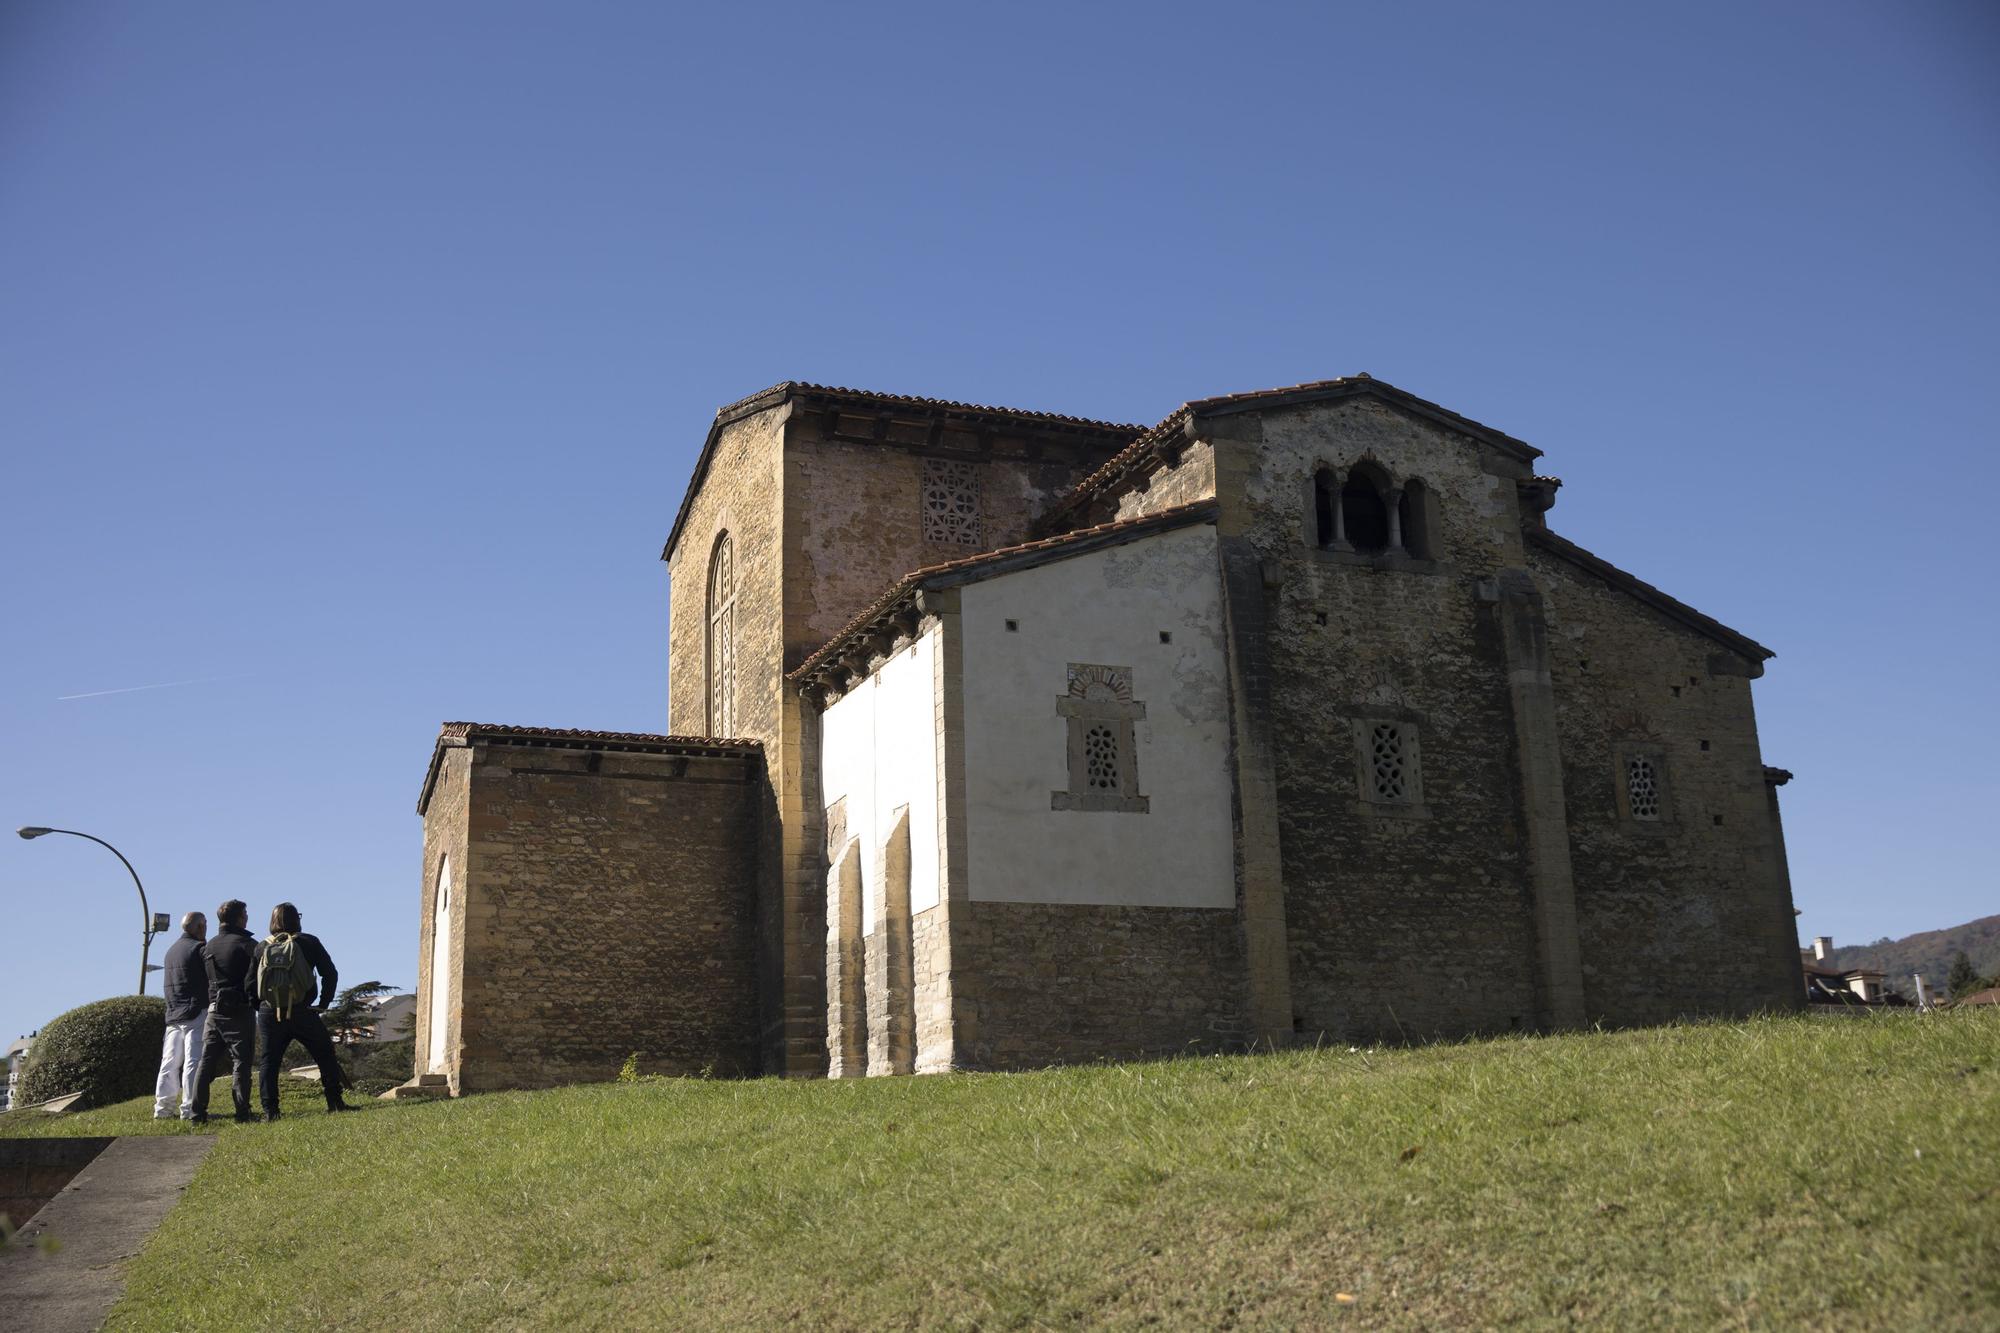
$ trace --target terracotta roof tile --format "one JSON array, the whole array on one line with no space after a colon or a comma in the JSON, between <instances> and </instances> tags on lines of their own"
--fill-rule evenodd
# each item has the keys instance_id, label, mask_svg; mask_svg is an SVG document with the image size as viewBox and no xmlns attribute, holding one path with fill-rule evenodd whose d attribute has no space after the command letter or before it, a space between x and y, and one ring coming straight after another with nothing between
<instances>
[{"instance_id":1,"label":"terracotta roof tile","mask_svg":"<svg viewBox=\"0 0 2000 1333\"><path fill-rule=\"evenodd\" d=\"M955 578L987 567L1010 563L1040 554L1054 554L1127 536L1137 537L1213 517L1217 506L1213 499L1206 499L1151 514L1115 521L927 566L905 575L846 624L787 675L796 682L805 679L838 654L852 636L888 615L900 602L912 596L919 587L944 581L970 581Z\"/></svg>"},{"instance_id":2,"label":"terracotta roof tile","mask_svg":"<svg viewBox=\"0 0 2000 1333\"><path fill-rule=\"evenodd\" d=\"M1184 428L1190 420L1209 414L1250 410L1260 406L1282 406L1289 400L1308 402L1330 397L1365 393L1402 406L1480 439L1524 461L1539 457L1541 451L1509 435L1363 373L1351 376L1190 400L1132 442L1084 480L1044 518L1045 525L1056 526L1061 519L1131 473L1144 470L1161 460L1156 446Z\"/></svg>"},{"instance_id":3,"label":"terracotta roof tile","mask_svg":"<svg viewBox=\"0 0 2000 1333\"><path fill-rule=\"evenodd\" d=\"M669 747L693 747L761 749L761 741L744 738L719 738L663 734L614 732L599 730L535 727L455 721L442 724L440 736L463 739L479 736L537 738Z\"/></svg>"},{"instance_id":4,"label":"terracotta roof tile","mask_svg":"<svg viewBox=\"0 0 2000 1333\"><path fill-rule=\"evenodd\" d=\"M424 815L435 787L445 751L454 743L486 739L548 747L729 758L751 758L762 754L761 742L752 739L699 737L559 728L542 728L457 721L443 723L434 747L418 802L417 814Z\"/></svg>"}]
</instances>

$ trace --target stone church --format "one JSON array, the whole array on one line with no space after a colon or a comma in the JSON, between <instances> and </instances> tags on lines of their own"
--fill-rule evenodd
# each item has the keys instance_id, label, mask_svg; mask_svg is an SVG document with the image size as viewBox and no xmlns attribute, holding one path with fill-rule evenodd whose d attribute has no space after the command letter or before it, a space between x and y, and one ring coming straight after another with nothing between
<instances>
[{"instance_id":1,"label":"stone church","mask_svg":"<svg viewBox=\"0 0 2000 1333\"><path fill-rule=\"evenodd\" d=\"M449 722L437 740L418 806L425 824L416 1066L461 1092L609 1078L631 1054L646 1072L847 1076L986 1069L1316 1042L1410 1041L1798 1007L1803 991L1776 788L1790 776L1762 762L1751 697L1770 650L1556 534L1548 520L1560 488L1529 444L1366 375L1188 402L1152 427L786 382L719 410L664 546L671 582L667 735Z\"/></svg>"}]
</instances>

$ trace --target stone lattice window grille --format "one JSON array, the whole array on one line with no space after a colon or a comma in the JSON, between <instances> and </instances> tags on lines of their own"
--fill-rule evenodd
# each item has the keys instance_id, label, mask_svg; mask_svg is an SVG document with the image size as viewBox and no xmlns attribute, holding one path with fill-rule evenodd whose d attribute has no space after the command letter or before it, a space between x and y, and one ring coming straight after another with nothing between
<instances>
[{"instance_id":1,"label":"stone lattice window grille","mask_svg":"<svg viewBox=\"0 0 2000 1333\"><path fill-rule=\"evenodd\" d=\"M922 492L922 535L926 542L973 547L981 545L979 515L979 479L977 467L972 463L926 458L923 465Z\"/></svg>"},{"instance_id":2,"label":"stone lattice window grille","mask_svg":"<svg viewBox=\"0 0 2000 1333\"><path fill-rule=\"evenodd\" d=\"M1391 720L1374 723L1371 729L1370 759L1374 800L1391 802L1404 800L1407 788L1402 724Z\"/></svg>"},{"instance_id":3,"label":"stone lattice window grille","mask_svg":"<svg viewBox=\"0 0 2000 1333\"><path fill-rule=\"evenodd\" d=\"M1364 808L1377 814L1424 815L1418 716L1400 708L1369 707L1354 719L1358 784Z\"/></svg>"},{"instance_id":4,"label":"stone lattice window grille","mask_svg":"<svg viewBox=\"0 0 2000 1333\"><path fill-rule=\"evenodd\" d=\"M1647 755L1632 755L1626 759L1626 785L1629 811L1634 820L1657 822L1661 817L1661 788L1654 760Z\"/></svg>"},{"instance_id":5,"label":"stone lattice window grille","mask_svg":"<svg viewBox=\"0 0 2000 1333\"><path fill-rule=\"evenodd\" d=\"M1051 809L1060 810L1148 813L1150 800L1138 791L1134 722L1145 717L1145 704L1134 699L1130 667L1073 663L1067 667L1067 689L1057 700L1057 712L1066 722L1069 787L1051 793Z\"/></svg>"},{"instance_id":6,"label":"stone lattice window grille","mask_svg":"<svg viewBox=\"0 0 2000 1333\"><path fill-rule=\"evenodd\" d=\"M1615 797L1618 816L1630 827L1664 832L1676 825L1672 786L1664 749L1655 741L1648 739L1614 743L1613 752Z\"/></svg>"}]
</instances>

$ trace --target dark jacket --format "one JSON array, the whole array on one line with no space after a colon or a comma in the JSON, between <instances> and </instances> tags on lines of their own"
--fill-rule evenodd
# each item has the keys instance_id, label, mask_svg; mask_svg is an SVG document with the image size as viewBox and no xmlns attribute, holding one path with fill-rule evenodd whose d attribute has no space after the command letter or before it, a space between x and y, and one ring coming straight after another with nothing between
<instances>
[{"instance_id":1,"label":"dark jacket","mask_svg":"<svg viewBox=\"0 0 2000 1333\"><path fill-rule=\"evenodd\" d=\"M210 997L206 967L202 953L204 942L183 933L167 950L163 967L163 992L166 1004L166 1022L171 1023L185 1022L195 1018L206 1009Z\"/></svg>"},{"instance_id":2,"label":"dark jacket","mask_svg":"<svg viewBox=\"0 0 2000 1333\"><path fill-rule=\"evenodd\" d=\"M246 929L223 926L202 948L209 991L213 1004L224 1009L250 1008L253 1002L257 942Z\"/></svg>"},{"instance_id":3,"label":"dark jacket","mask_svg":"<svg viewBox=\"0 0 2000 1333\"><path fill-rule=\"evenodd\" d=\"M337 972L329 954L316 936L301 932L296 937L300 951L320 978L321 985L316 1007L323 1009L332 1003L337 987ZM256 960L261 962L268 940L256 945ZM255 971L253 966L252 981L254 986ZM270 1004L266 1002L260 1007L269 1008Z\"/></svg>"}]
</instances>

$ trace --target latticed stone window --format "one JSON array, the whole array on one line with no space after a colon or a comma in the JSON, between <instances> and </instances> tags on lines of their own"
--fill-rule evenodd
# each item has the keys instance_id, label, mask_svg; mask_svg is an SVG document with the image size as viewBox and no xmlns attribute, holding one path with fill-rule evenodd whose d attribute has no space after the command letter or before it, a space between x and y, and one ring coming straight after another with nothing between
<instances>
[{"instance_id":1,"label":"latticed stone window","mask_svg":"<svg viewBox=\"0 0 2000 1333\"><path fill-rule=\"evenodd\" d=\"M1148 812L1150 800L1138 791L1134 723L1145 716L1145 705L1135 700L1129 667L1072 663L1067 668L1067 690L1057 701L1057 713L1066 720L1069 789L1052 792L1052 810Z\"/></svg>"},{"instance_id":2,"label":"latticed stone window","mask_svg":"<svg viewBox=\"0 0 2000 1333\"><path fill-rule=\"evenodd\" d=\"M1634 820L1659 821L1661 814L1661 791L1657 768L1651 756L1632 755L1626 761L1626 780L1629 812Z\"/></svg>"},{"instance_id":3,"label":"latticed stone window","mask_svg":"<svg viewBox=\"0 0 2000 1333\"><path fill-rule=\"evenodd\" d=\"M922 515L923 537L927 542L974 547L980 545L979 502L979 478L976 466L970 463L927 458L923 466Z\"/></svg>"},{"instance_id":4,"label":"latticed stone window","mask_svg":"<svg viewBox=\"0 0 2000 1333\"><path fill-rule=\"evenodd\" d=\"M1381 813L1424 814L1417 715L1398 708L1366 707L1354 721L1358 781L1363 807Z\"/></svg>"},{"instance_id":5,"label":"latticed stone window","mask_svg":"<svg viewBox=\"0 0 2000 1333\"><path fill-rule=\"evenodd\" d=\"M1403 724L1396 722L1376 722L1371 729L1371 772L1374 798L1379 801L1402 801L1407 791L1403 737Z\"/></svg>"}]
</instances>

